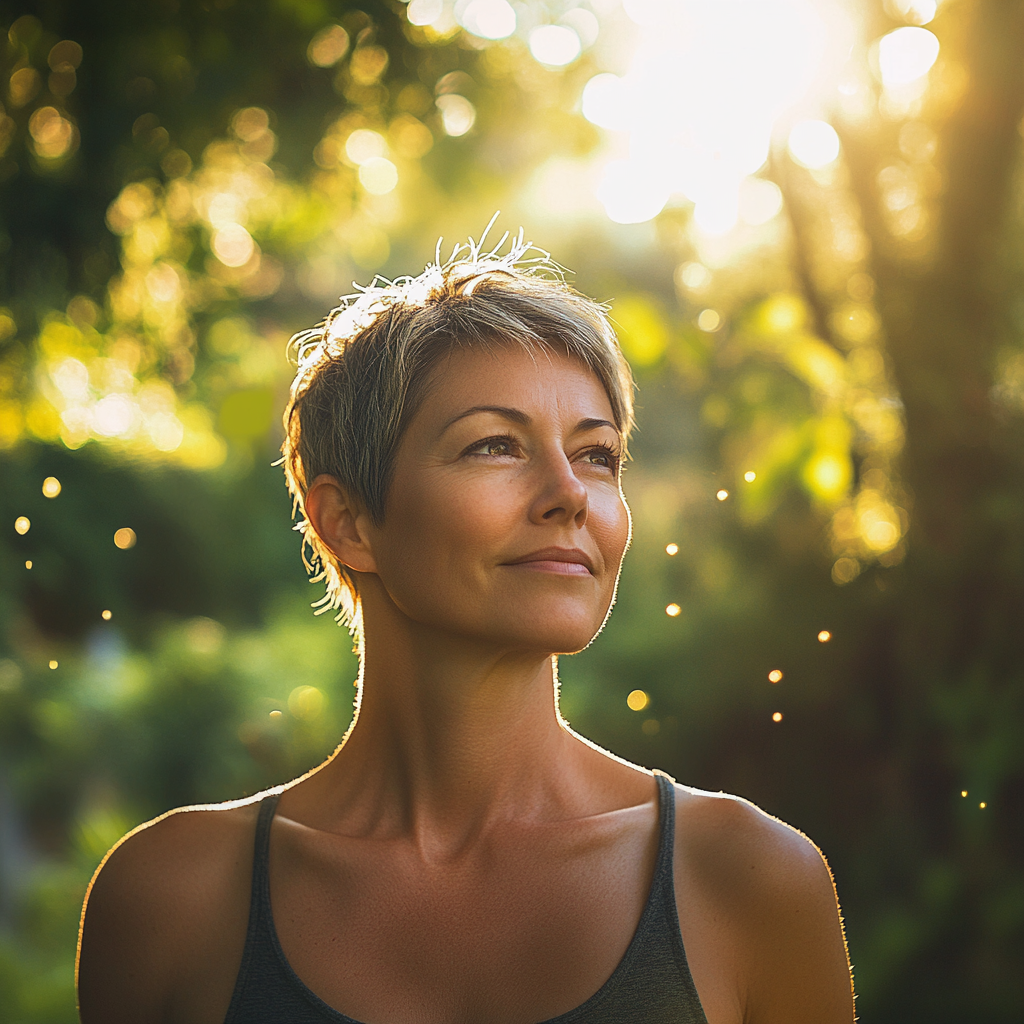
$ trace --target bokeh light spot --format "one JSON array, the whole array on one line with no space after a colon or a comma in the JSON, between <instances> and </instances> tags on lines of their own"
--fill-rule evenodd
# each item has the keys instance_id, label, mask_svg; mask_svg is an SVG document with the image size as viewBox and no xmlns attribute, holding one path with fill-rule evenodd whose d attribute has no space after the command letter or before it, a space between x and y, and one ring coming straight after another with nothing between
<instances>
[{"instance_id":1,"label":"bokeh light spot","mask_svg":"<svg viewBox=\"0 0 1024 1024\"><path fill-rule=\"evenodd\" d=\"M440 19L444 12L444 5L443 0L412 0L407 9L407 18L411 24L421 27L432 25Z\"/></svg>"},{"instance_id":2,"label":"bokeh light spot","mask_svg":"<svg viewBox=\"0 0 1024 1024\"><path fill-rule=\"evenodd\" d=\"M30 520L24 516L20 516L16 518L14 526L16 532L20 535L25 535L29 530L31 526Z\"/></svg>"},{"instance_id":3,"label":"bokeh light spot","mask_svg":"<svg viewBox=\"0 0 1024 1024\"><path fill-rule=\"evenodd\" d=\"M752 226L758 226L767 223L781 211L783 204L782 192L774 182L754 177L747 177L741 182L739 192L739 217L745 223Z\"/></svg>"},{"instance_id":4,"label":"bokeh light spot","mask_svg":"<svg viewBox=\"0 0 1024 1024\"><path fill-rule=\"evenodd\" d=\"M826 643L830 641L832 634L827 630L821 630L817 635L818 641L822 643Z\"/></svg>"},{"instance_id":5,"label":"bokeh light spot","mask_svg":"<svg viewBox=\"0 0 1024 1024\"><path fill-rule=\"evenodd\" d=\"M739 215L739 196L738 187L728 188L724 187L714 190L704 190L698 192L693 215L695 224L708 236L719 236L727 234L736 225Z\"/></svg>"},{"instance_id":6,"label":"bokeh light spot","mask_svg":"<svg viewBox=\"0 0 1024 1024\"><path fill-rule=\"evenodd\" d=\"M628 694L626 700L627 706L634 711L640 711L646 708L650 702L648 694L644 691L639 689L635 689Z\"/></svg>"},{"instance_id":7,"label":"bokeh light spot","mask_svg":"<svg viewBox=\"0 0 1024 1024\"><path fill-rule=\"evenodd\" d=\"M861 571L861 566L858 560L850 557L841 557L834 563L831 574L833 581L838 585L845 585L857 578Z\"/></svg>"},{"instance_id":8,"label":"bokeh light spot","mask_svg":"<svg viewBox=\"0 0 1024 1024\"><path fill-rule=\"evenodd\" d=\"M394 190L398 182L398 171L395 165L385 157L374 157L364 162L359 169L359 176L360 182L367 191L375 195L384 195Z\"/></svg>"},{"instance_id":9,"label":"bokeh light spot","mask_svg":"<svg viewBox=\"0 0 1024 1024\"><path fill-rule=\"evenodd\" d=\"M381 133L368 129L357 129L351 133L345 143L345 152L348 159L358 166L370 160L385 156L388 151L387 143Z\"/></svg>"},{"instance_id":10,"label":"bokeh light spot","mask_svg":"<svg viewBox=\"0 0 1024 1024\"><path fill-rule=\"evenodd\" d=\"M247 107L236 112L232 118L231 125L233 131L240 140L247 143L256 141L269 129L270 119L268 112L260 107Z\"/></svg>"},{"instance_id":11,"label":"bokeh light spot","mask_svg":"<svg viewBox=\"0 0 1024 1024\"><path fill-rule=\"evenodd\" d=\"M80 44L72 40L62 40L54 45L50 50L46 61L52 71L61 71L65 66L73 70L77 69L80 65L83 57L83 49Z\"/></svg>"},{"instance_id":12,"label":"bokeh light spot","mask_svg":"<svg viewBox=\"0 0 1024 1024\"><path fill-rule=\"evenodd\" d=\"M315 720L322 712L326 704L326 698L323 692L315 687L307 685L301 685L292 690L287 701L289 711L295 718L306 721Z\"/></svg>"},{"instance_id":13,"label":"bokeh light spot","mask_svg":"<svg viewBox=\"0 0 1024 1024\"><path fill-rule=\"evenodd\" d=\"M97 403L92 413L93 428L97 434L106 437L121 437L129 433L133 424L136 408L129 398L119 394L106 396Z\"/></svg>"},{"instance_id":14,"label":"bokeh light spot","mask_svg":"<svg viewBox=\"0 0 1024 1024\"><path fill-rule=\"evenodd\" d=\"M565 25L545 25L534 29L529 35L529 46L532 56L541 64L559 67L569 64L578 57L582 49L580 38L573 29Z\"/></svg>"},{"instance_id":15,"label":"bokeh light spot","mask_svg":"<svg viewBox=\"0 0 1024 1024\"><path fill-rule=\"evenodd\" d=\"M670 617L678 617L681 612L681 607L676 603L671 603L666 606L665 613Z\"/></svg>"},{"instance_id":16,"label":"bokeh light spot","mask_svg":"<svg viewBox=\"0 0 1024 1024\"><path fill-rule=\"evenodd\" d=\"M48 666L50 670L56 670L59 665L58 661L52 659L48 662Z\"/></svg>"},{"instance_id":17,"label":"bokeh light spot","mask_svg":"<svg viewBox=\"0 0 1024 1024\"><path fill-rule=\"evenodd\" d=\"M720 315L716 310L708 308L703 310L699 315L697 320L697 324L700 330L710 333L717 331L721 324L721 319Z\"/></svg>"},{"instance_id":18,"label":"bokeh light spot","mask_svg":"<svg viewBox=\"0 0 1024 1024\"><path fill-rule=\"evenodd\" d=\"M105 621L110 621L112 618L112 612L108 609L104 609L101 613L101 618Z\"/></svg>"},{"instance_id":19,"label":"bokeh light spot","mask_svg":"<svg viewBox=\"0 0 1024 1024\"><path fill-rule=\"evenodd\" d=\"M852 468L849 458L845 452L825 451L816 452L804 467L803 478L808 487L815 496L827 501L834 501L842 497L849 488L852 475Z\"/></svg>"},{"instance_id":20,"label":"bokeh light spot","mask_svg":"<svg viewBox=\"0 0 1024 1024\"><path fill-rule=\"evenodd\" d=\"M772 718L773 722L778 723L782 721L783 717L781 712L777 711L773 713Z\"/></svg>"},{"instance_id":21,"label":"bokeh light spot","mask_svg":"<svg viewBox=\"0 0 1024 1024\"><path fill-rule=\"evenodd\" d=\"M581 99L582 113L587 120L596 125L611 130L628 130L630 121L630 110L629 99L622 79L612 73L601 73L591 78L584 88Z\"/></svg>"},{"instance_id":22,"label":"bokeh light spot","mask_svg":"<svg viewBox=\"0 0 1024 1024\"><path fill-rule=\"evenodd\" d=\"M673 556L677 554L679 550L679 546L674 542L668 544L665 549L666 553L670 556Z\"/></svg>"},{"instance_id":23,"label":"bokeh light spot","mask_svg":"<svg viewBox=\"0 0 1024 1024\"><path fill-rule=\"evenodd\" d=\"M746 471L744 474L744 480L749 483L754 481L756 478L756 471Z\"/></svg>"},{"instance_id":24,"label":"bokeh light spot","mask_svg":"<svg viewBox=\"0 0 1024 1024\"><path fill-rule=\"evenodd\" d=\"M641 726L641 730L645 735L650 736L656 735L660 730L660 722L656 719L651 718L644 720Z\"/></svg>"},{"instance_id":25,"label":"bokeh light spot","mask_svg":"<svg viewBox=\"0 0 1024 1024\"><path fill-rule=\"evenodd\" d=\"M8 85L8 89L11 106L15 108L22 107L32 99L38 92L41 84L38 72L33 67L22 67L12 73Z\"/></svg>"},{"instance_id":26,"label":"bokeh light spot","mask_svg":"<svg viewBox=\"0 0 1024 1024\"><path fill-rule=\"evenodd\" d=\"M122 527L115 531L114 536L114 543L116 547L122 550L126 550L132 548L137 543L137 536L133 529L126 527Z\"/></svg>"},{"instance_id":27,"label":"bokeh light spot","mask_svg":"<svg viewBox=\"0 0 1024 1024\"><path fill-rule=\"evenodd\" d=\"M283 713L280 709L274 709L269 712L269 717L274 718L278 718L282 717Z\"/></svg>"},{"instance_id":28,"label":"bokeh light spot","mask_svg":"<svg viewBox=\"0 0 1024 1024\"><path fill-rule=\"evenodd\" d=\"M777 668L769 672L768 677L769 681L774 684L780 682L783 678L783 672Z\"/></svg>"},{"instance_id":29,"label":"bokeh light spot","mask_svg":"<svg viewBox=\"0 0 1024 1024\"><path fill-rule=\"evenodd\" d=\"M937 59L940 48L939 40L931 31L920 27L901 27L883 37L878 44L878 65L883 84L888 88L903 86L915 81L927 74Z\"/></svg>"},{"instance_id":30,"label":"bokeh light spot","mask_svg":"<svg viewBox=\"0 0 1024 1024\"><path fill-rule=\"evenodd\" d=\"M987 802L983 801L979 803L979 808L984 810L987 806Z\"/></svg>"},{"instance_id":31,"label":"bokeh light spot","mask_svg":"<svg viewBox=\"0 0 1024 1024\"><path fill-rule=\"evenodd\" d=\"M33 564L32 560L26 560L25 563L25 567L27 570L31 570L33 566Z\"/></svg>"},{"instance_id":32,"label":"bokeh light spot","mask_svg":"<svg viewBox=\"0 0 1024 1024\"><path fill-rule=\"evenodd\" d=\"M966 798L968 795L968 789L967 791L966 789L961 791L961 794L960 794L962 798Z\"/></svg>"},{"instance_id":33,"label":"bokeh light spot","mask_svg":"<svg viewBox=\"0 0 1024 1024\"><path fill-rule=\"evenodd\" d=\"M834 128L823 120L802 120L793 126L789 136L788 145L790 154L796 162L810 169L824 168L836 160L840 150L840 140Z\"/></svg>"},{"instance_id":34,"label":"bokeh light spot","mask_svg":"<svg viewBox=\"0 0 1024 1024\"><path fill-rule=\"evenodd\" d=\"M324 28L314 36L309 45L307 51L308 58L313 65L324 68L333 66L343 58L349 47L349 36L345 29L335 24Z\"/></svg>"},{"instance_id":35,"label":"bokeh light spot","mask_svg":"<svg viewBox=\"0 0 1024 1024\"><path fill-rule=\"evenodd\" d=\"M465 135L474 125L476 118L476 113L473 105L467 98L455 93L451 93L437 97L436 105L441 114L443 128L450 137L459 137Z\"/></svg>"},{"instance_id":36,"label":"bokeh light spot","mask_svg":"<svg viewBox=\"0 0 1024 1024\"><path fill-rule=\"evenodd\" d=\"M29 121L29 132L32 137L37 155L43 158L55 160L66 155L76 141L76 133L73 125L52 106L45 106L34 111Z\"/></svg>"},{"instance_id":37,"label":"bokeh light spot","mask_svg":"<svg viewBox=\"0 0 1024 1024\"><path fill-rule=\"evenodd\" d=\"M55 498L61 493L62 487L60 482L56 477L50 476L44 479L42 486L42 492L45 497L51 499Z\"/></svg>"},{"instance_id":38,"label":"bokeh light spot","mask_svg":"<svg viewBox=\"0 0 1024 1024\"><path fill-rule=\"evenodd\" d=\"M456 12L460 24L471 34L485 39L496 40L507 38L515 32L517 21L515 11L506 0L473 0L461 12L461 16Z\"/></svg>"},{"instance_id":39,"label":"bokeh light spot","mask_svg":"<svg viewBox=\"0 0 1024 1024\"><path fill-rule=\"evenodd\" d=\"M255 243L246 228L238 224L228 224L213 235L211 246L215 255L227 267L235 268L243 266L249 262L255 252Z\"/></svg>"},{"instance_id":40,"label":"bokeh light spot","mask_svg":"<svg viewBox=\"0 0 1024 1024\"><path fill-rule=\"evenodd\" d=\"M605 207L606 214L613 222L624 224L640 223L650 220L662 211L671 194L671 188L661 163L651 160L612 160L606 165L596 192L597 197Z\"/></svg>"},{"instance_id":41,"label":"bokeh light spot","mask_svg":"<svg viewBox=\"0 0 1024 1024\"><path fill-rule=\"evenodd\" d=\"M721 501L725 501L729 496L729 491L725 489L721 489L717 491L716 496L717 500Z\"/></svg>"},{"instance_id":42,"label":"bokeh light spot","mask_svg":"<svg viewBox=\"0 0 1024 1024\"><path fill-rule=\"evenodd\" d=\"M711 272L701 263L695 261L691 261L681 265L677 270L677 279L680 285L685 289L692 292L702 291L710 285L712 278Z\"/></svg>"}]
</instances>

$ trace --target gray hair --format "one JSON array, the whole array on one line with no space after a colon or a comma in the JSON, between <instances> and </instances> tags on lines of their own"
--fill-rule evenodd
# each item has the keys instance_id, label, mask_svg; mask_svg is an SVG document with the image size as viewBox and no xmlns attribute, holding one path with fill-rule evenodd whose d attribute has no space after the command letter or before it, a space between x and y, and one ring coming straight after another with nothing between
<instances>
[{"instance_id":1,"label":"gray hair","mask_svg":"<svg viewBox=\"0 0 1024 1024\"><path fill-rule=\"evenodd\" d=\"M383 521L395 456L405 429L425 398L433 370L442 358L458 348L517 344L529 350L558 351L577 359L595 373L608 395L616 426L626 442L633 426L633 380L603 306L567 286L560 266L524 239L521 229L506 255L498 255L508 236L487 252L482 252L482 241L456 246L446 263L437 258L421 275L388 281L378 278L355 295L348 296L317 326L291 339L298 366L284 415L283 468L302 539L303 560L313 582L325 582L327 594L314 605L319 611L338 610L337 619L356 633L360 630L357 586L349 570L341 565L314 531L304 511L307 486L320 474L333 475L379 525Z\"/></svg>"}]
</instances>

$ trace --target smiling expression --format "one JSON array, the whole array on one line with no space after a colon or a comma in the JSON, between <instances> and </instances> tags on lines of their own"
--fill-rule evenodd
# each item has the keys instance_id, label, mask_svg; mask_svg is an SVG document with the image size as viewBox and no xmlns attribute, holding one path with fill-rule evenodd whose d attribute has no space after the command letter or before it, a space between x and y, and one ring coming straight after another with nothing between
<instances>
[{"instance_id":1,"label":"smiling expression","mask_svg":"<svg viewBox=\"0 0 1024 1024\"><path fill-rule=\"evenodd\" d=\"M622 441L607 394L595 374L575 359L544 349L529 351L511 345L457 350L438 367L426 397L407 428L397 453L383 525L370 528L377 574L387 594L402 613L425 626L517 650L560 654L580 650L597 634L611 606L621 563L630 535L630 515L619 485Z\"/></svg>"}]
</instances>

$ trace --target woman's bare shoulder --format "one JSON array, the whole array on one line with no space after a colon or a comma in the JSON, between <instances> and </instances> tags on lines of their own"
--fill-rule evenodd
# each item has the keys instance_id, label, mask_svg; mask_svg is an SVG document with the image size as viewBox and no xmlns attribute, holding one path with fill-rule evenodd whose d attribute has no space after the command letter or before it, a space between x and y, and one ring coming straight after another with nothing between
<instances>
[{"instance_id":1,"label":"woman's bare shoulder","mask_svg":"<svg viewBox=\"0 0 1024 1024\"><path fill-rule=\"evenodd\" d=\"M129 833L109 852L92 879L83 912L78 971L82 1021L116 1019L110 1016L116 1004L118 1020L141 1020L174 1014L170 1006L183 987L217 988L225 977L232 983L241 957L248 915L257 800L181 808L146 823ZM133 1016L124 1016L125 1007L133 1007Z\"/></svg>"},{"instance_id":2,"label":"woman's bare shoulder","mask_svg":"<svg viewBox=\"0 0 1024 1024\"><path fill-rule=\"evenodd\" d=\"M853 1001L848 959L832 874L821 852L807 836L744 799L719 793L709 793L677 785L677 891L681 914L686 910L714 924L735 954L736 976L742 979L742 1002L747 1020L762 1022L853 1022Z\"/></svg>"},{"instance_id":3,"label":"woman's bare shoulder","mask_svg":"<svg viewBox=\"0 0 1024 1024\"><path fill-rule=\"evenodd\" d=\"M820 850L806 835L745 799L723 793L712 793L676 784L677 842L683 847L693 864L708 874L709 878L720 877L734 888L738 883L741 889L754 888L763 891L766 885L786 890L807 885L818 888L823 881L831 894L831 876Z\"/></svg>"}]
</instances>

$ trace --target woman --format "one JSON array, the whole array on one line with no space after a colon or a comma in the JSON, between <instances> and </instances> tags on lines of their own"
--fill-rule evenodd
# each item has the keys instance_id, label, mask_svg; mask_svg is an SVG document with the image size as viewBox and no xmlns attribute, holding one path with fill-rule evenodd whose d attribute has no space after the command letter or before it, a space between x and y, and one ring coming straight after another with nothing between
<instances>
[{"instance_id":1,"label":"woman","mask_svg":"<svg viewBox=\"0 0 1024 1024\"><path fill-rule=\"evenodd\" d=\"M631 527L619 475L632 420L632 383L601 307L565 287L544 260L529 261L521 238L507 257L471 248L421 276L370 289L299 339L299 367L285 419L284 467L317 575L358 641L360 672L356 720L326 764L293 783L249 800L173 812L133 832L108 855L86 897L79 960L80 1009L83 1022L461 1024L636 1022L640 1024L848 1024L854 1019L850 975L832 879L822 857L805 837L738 798L699 792L614 757L573 733L558 713L556 655L583 650L600 630L612 606Z\"/></svg>"}]
</instances>

